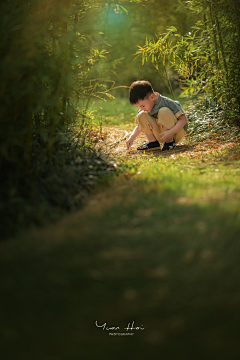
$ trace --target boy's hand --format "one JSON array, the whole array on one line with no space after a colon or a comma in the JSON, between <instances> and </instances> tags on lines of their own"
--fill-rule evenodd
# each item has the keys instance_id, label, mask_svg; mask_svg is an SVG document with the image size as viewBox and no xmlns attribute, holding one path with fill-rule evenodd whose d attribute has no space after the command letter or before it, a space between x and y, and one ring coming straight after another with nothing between
<instances>
[{"instance_id":1,"label":"boy's hand","mask_svg":"<svg viewBox=\"0 0 240 360\"><path fill-rule=\"evenodd\" d=\"M127 140L126 145L128 150L132 145L133 143L133 139L131 137Z\"/></svg>"},{"instance_id":2,"label":"boy's hand","mask_svg":"<svg viewBox=\"0 0 240 360\"><path fill-rule=\"evenodd\" d=\"M128 150L132 145L134 140L134 139L140 135L141 133L141 131L139 129L138 125L137 125L128 139L126 143L127 147Z\"/></svg>"},{"instance_id":3,"label":"boy's hand","mask_svg":"<svg viewBox=\"0 0 240 360\"><path fill-rule=\"evenodd\" d=\"M168 142L166 143L173 141L173 135L174 135L171 130L167 130L163 131L163 132L159 134L161 138L162 142Z\"/></svg>"}]
</instances>

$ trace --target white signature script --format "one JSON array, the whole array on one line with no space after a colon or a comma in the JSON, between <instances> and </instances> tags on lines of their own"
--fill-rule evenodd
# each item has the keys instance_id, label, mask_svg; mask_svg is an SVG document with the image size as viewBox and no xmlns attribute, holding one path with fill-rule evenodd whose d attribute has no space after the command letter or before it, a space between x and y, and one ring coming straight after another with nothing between
<instances>
[{"instance_id":1,"label":"white signature script","mask_svg":"<svg viewBox=\"0 0 240 360\"><path fill-rule=\"evenodd\" d=\"M106 321L104 324L100 325L99 326L96 320L95 323L96 327L101 328L103 329L101 330L120 330L120 328L121 327L117 326L108 327ZM143 325L134 327L134 322L133 320L131 325L130 322L126 328L123 329L127 331L128 331L131 330L129 331L136 330L144 330L144 329Z\"/></svg>"}]
</instances>

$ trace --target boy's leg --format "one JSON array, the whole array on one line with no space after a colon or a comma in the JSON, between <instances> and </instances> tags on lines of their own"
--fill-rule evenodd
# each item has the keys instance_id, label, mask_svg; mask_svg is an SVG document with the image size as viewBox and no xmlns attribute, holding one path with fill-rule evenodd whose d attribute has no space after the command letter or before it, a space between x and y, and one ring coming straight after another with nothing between
<instances>
[{"instance_id":1,"label":"boy's leg","mask_svg":"<svg viewBox=\"0 0 240 360\"><path fill-rule=\"evenodd\" d=\"M152 116L151 117L148 113L142 112L142 114L141 112L137 118L137 121L139 129L140 130L144 133L150 142L156 141L161 142L163 142L162 141L159 135L162 131L162 127L161 124L157 124L157 119Z\"/></svg>"},{"instance_id":2,"label":"boy's leg","mask_svg":"<svg viewBox=\"0 0 240 360\"><path fill-rule=\"evenodd\" d=\"M177 119L176 117L170 109L166 107L164 107L160 109L158 113L158 124L161 124L164 130L169 129L170 129L177 123ZM186 134L186 132L184 128L183 127L180 131L175 134L174 135L173 137L176 143L180 142Z\"/></svg>"},{"instance_id":3,"label":"boy's leg","mask_svg":"<svg viewBox=\"0 0 240 360\"><path fill-rule=\"evenodd\" d=\"M162 126L163 131L165 131L170 130L168 128L163 125ZM173 137L168 141L172 142L173 141Z\"/></svg>"},{"instance_id":4,"label":"boy's leg","mask_svg":"<svg viewBox=\"0 0 240 360\"><path fill-rule=\"evenodd\" d=\"M149 142L155 142L156 140L155 136L151 133L152 134L144 133L147 138Z\"/></svg>"}]
</instances>

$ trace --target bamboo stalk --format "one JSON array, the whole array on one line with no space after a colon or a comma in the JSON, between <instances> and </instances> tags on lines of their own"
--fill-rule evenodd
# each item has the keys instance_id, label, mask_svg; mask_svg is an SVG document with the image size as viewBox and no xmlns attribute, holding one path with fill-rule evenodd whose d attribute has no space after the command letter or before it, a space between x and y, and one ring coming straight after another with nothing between
<instances>
[{"instance_id":1,"label":"bamboo stalk","mask_svg":"<svg viewBox=\"0 0 240 360\"><path fill-rule=\"evenodd\" d=\"M208 31L208 28L206 15L207 14L203 13L203 19L204 25L206 30ZM212 89L213 95L215 98L216 94L215 85L214 80L211 81L212 85ZM212 64L212 59L210 54L208 51L207 55L208 53L208 59L210 64ZM209 76L213 74L209 72Z\"/></svg>"},{"instance_id":2,"label":"bamboo stalk","mask_svg":"<svg viewBox=\"0 0 240 360\"><path fill-rule=\"evenodd\" d=\"M221 31L217 15L215 12L215 18L218 31L218 35L219 39L221 52L222 54L223 62L226 74L227 84L228 85L229 85L228 82L228 71L225 55L223 44L222 40Z\"/></svg>"},{"instance_id":3,"label":"bamboo stalk","mask_svg":"<svg viewBox=\"0 0 240 360\"><path fill-rule=\"evenodd\" d=\"M219 67L218 50L219 50L217 41L217 37L215 27L215 23L213 17L213 12L212 5L210 2L210 16L213 28L212 27L213 31L213 35L215 48L215 59L216 65L217 71Z\"/></svg>"},{"instance_id":4,"label":"bamboo stalk","mask_svg":"<svg viewBox=\"0 0 240 360\"><path fill-rule=\"evenodd\" d=\"M238 38L238 42L240 46L240 23L239 19L240 13L238 6L238 1L236 0L234 0L234 9L236 17L237 28Z\"/></svg>"}]
</instances>

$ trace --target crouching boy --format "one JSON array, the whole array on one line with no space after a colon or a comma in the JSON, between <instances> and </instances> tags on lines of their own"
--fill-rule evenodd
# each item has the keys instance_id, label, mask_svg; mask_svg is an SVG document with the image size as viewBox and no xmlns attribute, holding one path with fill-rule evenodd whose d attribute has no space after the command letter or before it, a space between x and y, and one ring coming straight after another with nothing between
<instances>
[{"instance_id":1,"label":"crouching boy","mask_svg":"<svg viewBox=\"0 0 240 360\"><path fill-rule=\"evenodd\" d=\"M136 149L139 150L153 150L160 149L160 143L164 144L161 151L169 150L173 150L176 144L185 136L188 124L187 125L187 120L183 110L179 102L163 96L153 90L152 85L147 81L136 81L131 84L129 92L129 102L139 108L136 120L137 125L128 139L126 143L128 149L130 148L134 140L143 132L149 141Z\"/></svg>"}]
</instances>

